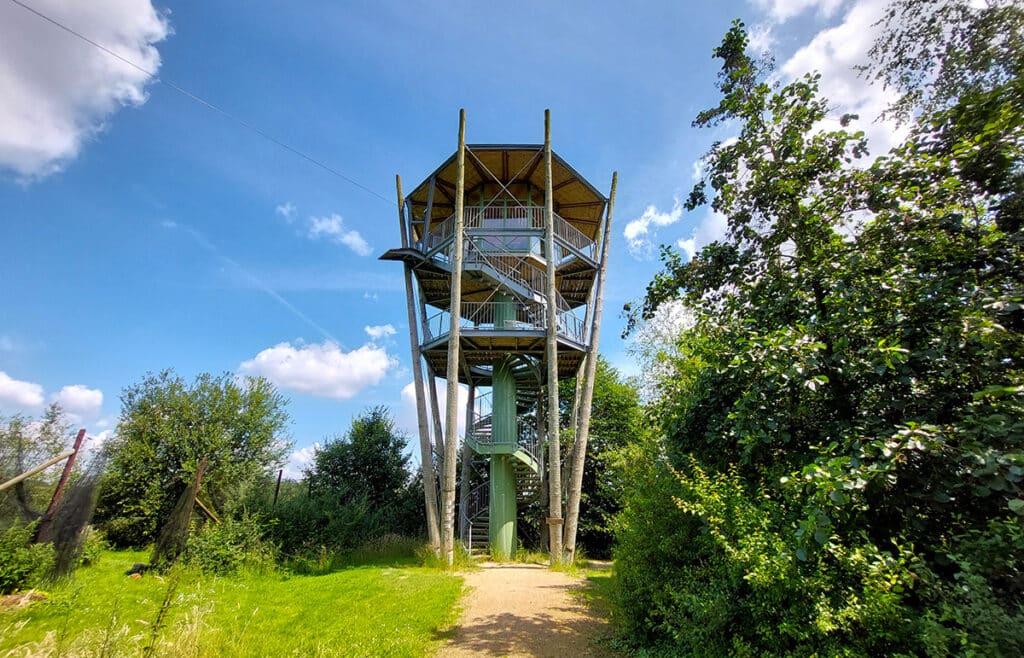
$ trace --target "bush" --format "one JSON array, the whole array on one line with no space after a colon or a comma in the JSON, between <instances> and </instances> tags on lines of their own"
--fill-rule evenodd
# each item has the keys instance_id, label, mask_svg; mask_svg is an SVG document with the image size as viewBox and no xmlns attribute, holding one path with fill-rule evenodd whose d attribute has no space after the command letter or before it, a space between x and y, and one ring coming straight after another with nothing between
<instances>
[{"instance_id":1,"label":"bush","mask_svg":"<svg viewBox=\"0 0 1024 658\"><path fill-rule=\"evenodd\" d=\"M52 570L54 562L54 552L51 544L32 544L36 523L24 525L15 524L0 533L0 594L6 594L22 589L35 587L42 583Z\"/></svg>"},{"instance_id":2,"label":"bush","mask_svg":"<svg viewBox=\"0 0 1024 658\"><path fill-rule=\"evenodd\" d=\"M220 524L207 523L201 530L190 538L183 557L184 563L210 573L222 575L233 573L241 569L273 570L278 551L272 544L262 539L264 529L258 516L247 516L237 520L227 518Z\"/></svg>"},{"instance_id":3,"label":"bush","mask_svg":"<svg viewBox=\"0 0 1024 658\"><path fill-rule=\"evenodd\" d=\"M96 564L108 546L101 532L90 526L84 530L85 535L83 539L79 559L80 566L88 566Z\"/></svg>"}]
</instances>

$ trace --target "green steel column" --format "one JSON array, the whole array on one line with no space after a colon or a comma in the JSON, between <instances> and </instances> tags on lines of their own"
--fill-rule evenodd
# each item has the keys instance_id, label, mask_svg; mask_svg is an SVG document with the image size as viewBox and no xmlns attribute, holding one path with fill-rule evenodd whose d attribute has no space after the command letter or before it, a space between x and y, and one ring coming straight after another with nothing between
<instances>
[{"instance_id":1,"label":"green steel column","mask_svg":"<svg viewBox=\"0 0 1024 658\"><path fill-rule=\"evenodd\" d=\"M516 485L514 463L512 454L492 454L490 468L489 541L492 554L499 558L509 558L514 556L516 533ZM513 451L517 441L518 428L516 413L516 384L511 366L503 359L493 365L492 394L492 439L496 445L508 446L509 452ZM515 319L515 307L513 299L508 294L496 293L495 326L498 330L509 328L505 321Z\"/></svg>"}]
</instances>

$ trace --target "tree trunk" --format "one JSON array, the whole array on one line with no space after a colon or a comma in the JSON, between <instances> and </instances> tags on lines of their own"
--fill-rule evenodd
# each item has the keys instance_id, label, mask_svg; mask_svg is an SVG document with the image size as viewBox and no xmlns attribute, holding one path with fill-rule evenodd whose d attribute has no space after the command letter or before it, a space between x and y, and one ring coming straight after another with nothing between
<instances>
[{"instance_id":1,"label":"tree trunk","mask_svg":"<svg viewBox=\"0 0 1024 658\"><path fill-rule=\"evenodd\" d=\"M460 111L457 163L455 210L455 222L452 251L452 287L450 301L450 323L447 359L447 389L443 479L442 483L443 505L442 550L446 563L451 567L454 563L454 523L457 463L457 446L458 382L461 302L461 280L463 256L465 145L465 109Z\"/></svg>"},{"instance_id":2,"label":"tree trunk","mask_svg":"<svg viewBox=\"0 0 1024 658\"><path fill-rule=\"evenodd\" d=\"M546 344L548 421L549 463L549 514L550 558L552 564L560 564L562 560L561 462L559 436L558 363L557 350L557 307L555 267L552 165L550 130L550 110L545 110L544 164L545 168L545 258L547 267L546 300L547 321Z\"/></svg>"},{"instance_id":3,"label":"tree trunk","mask_svg":"<svg viewBox=\"0 0 1024 658\"><path fill-rule=\"evenodd\" d=\"M592 318L591 339L586 360L586 368L579 420L579 426L575 442L572 469L572 476L568 496L564 540L566 557L570 562L574 557L579 517L579 510L587 444L589 436L595 375L598 358L598 347L610 237L610 229L617 187L617 171L613 176L601 246L601 257L597 283L597 291Z\"/></svg>"},{"instance_id":4,"label":"tree trunk","mask_svg":"<svg viewBox=\"0 0 1024 658\"><path fill-rule=\"evenodd\" d=\"M404 267L405 284L407 296L407 310L414 381L421 461L421 471L429 542L436 554L440 549L440 536L437 498L436 477L427 420L422 369L422 364L414 299L413 279L410 265L406 263ZM400 176L396 176L399 217L403 246L407 246L409 240L406 233L401 180Z\"/></svg>"}]
</instances>

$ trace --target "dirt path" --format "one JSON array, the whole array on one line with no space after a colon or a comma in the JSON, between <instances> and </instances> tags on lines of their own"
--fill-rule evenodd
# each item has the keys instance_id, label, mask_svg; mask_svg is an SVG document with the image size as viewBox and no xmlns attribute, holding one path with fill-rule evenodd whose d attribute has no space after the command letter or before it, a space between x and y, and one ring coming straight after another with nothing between
<instances>
[{"instance_id":1,"label":"dirt path","mask_svg":"<svg viewBox=\"0 0 1024 658\"><path fill-rule=\"evenodd\" d=\"M568 658L579 656L615 656L598 643L611 635L607 620L595 616L573 591L581 587L581 581L539 565L485 563L482 569L464 574L469 591L462 601L463 613L448 642L440 648L437 656L457 658L468 656L534 656Z\"/></svg>"}]
</instances>

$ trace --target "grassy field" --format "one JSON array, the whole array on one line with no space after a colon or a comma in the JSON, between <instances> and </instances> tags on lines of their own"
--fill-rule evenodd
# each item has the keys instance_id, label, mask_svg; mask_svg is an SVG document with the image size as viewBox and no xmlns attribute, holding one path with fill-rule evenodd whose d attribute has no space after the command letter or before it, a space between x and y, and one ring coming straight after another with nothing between
<instances>
[{"instance_id":1,"label":"grassy field","mask_svg":"<svg viewBox=\"0 0 1024 658\"><path fill-rule=\"evenodd\" d=\"M427 651L447 626L456 620L456 604L462 588L462 579L437 571L409 566L356 566L323 575L251 574L228 577L203 576L183 571L160 577L148 574L138 580L123 575L133 563L147 561L147 553L109 552L94 566L79 570L74 580L51 587L49 599L22 609L0 612L0 656L333 656L366 655L417 656Z\"/></svg>"}]
</instances>

